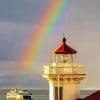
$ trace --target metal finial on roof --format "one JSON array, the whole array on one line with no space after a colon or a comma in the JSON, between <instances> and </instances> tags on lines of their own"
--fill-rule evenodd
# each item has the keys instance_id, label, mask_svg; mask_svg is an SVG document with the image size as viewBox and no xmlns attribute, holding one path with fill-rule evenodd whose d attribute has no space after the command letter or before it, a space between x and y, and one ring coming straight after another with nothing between
<instances>
[{"instance_id":1,"label":"metal finial on roof","mask_svg":"<svg viewBox=\"0 0 100 100\"><path fill-rule=\"evenodd\" d=\"M63 37L63 43L66 44L66 39L67 38Z\"/></svg>"}]
</instances>

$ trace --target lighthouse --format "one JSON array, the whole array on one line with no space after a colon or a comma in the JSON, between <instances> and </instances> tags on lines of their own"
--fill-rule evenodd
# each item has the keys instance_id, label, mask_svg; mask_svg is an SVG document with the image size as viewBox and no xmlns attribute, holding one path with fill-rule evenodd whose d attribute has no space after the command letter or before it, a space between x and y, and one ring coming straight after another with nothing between
<instances>
[{"instance_id":1,"label":"lighthouse","mask_svg":"<svg viewBox=\"0 0 100 100\"><path fill-rule=\"evenodd\" d=\"M48 81L49 85L49 100L77 100L77 99L79 96L80 90L79 88L81 80L83 80L85 77L86 76L85 71L85 67L81 65L77 64L76 65L75 59L74 59L77 53L77 51L71 47L65 42L67 42L65 37L63 37L61 45L54 50L52 52L52 63L49 65L45 65L43 71L43 77Z\"/></svg>"}]
</instances>

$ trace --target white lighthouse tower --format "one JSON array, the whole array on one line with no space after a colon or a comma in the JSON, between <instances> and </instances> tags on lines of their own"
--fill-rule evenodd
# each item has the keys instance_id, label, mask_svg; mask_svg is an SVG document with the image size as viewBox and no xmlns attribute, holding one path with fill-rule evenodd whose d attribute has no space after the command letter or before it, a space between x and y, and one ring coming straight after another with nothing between
<instances>
[{"instance_id":1,"label":"white lighthouse tower","mask_svg":"<svg viewBox=\"0 0 100 100\"><path fill-rule=\"evenodd\" d=\"M76 64L74 61L74 55L76 55L77 51L66 44L66 38L64 37L62 42L63 42L59 47L54 50L53 51L52 53L53 57L53 61L51 65L44 66L44 71L43 76L47 81L48 79L49 85L49 100L77 100L77 99L79 95L79 89L80 91L79 87L81 80L83 80L85 77L85 70L84 66Z\"/></svg>"}]
</instances>

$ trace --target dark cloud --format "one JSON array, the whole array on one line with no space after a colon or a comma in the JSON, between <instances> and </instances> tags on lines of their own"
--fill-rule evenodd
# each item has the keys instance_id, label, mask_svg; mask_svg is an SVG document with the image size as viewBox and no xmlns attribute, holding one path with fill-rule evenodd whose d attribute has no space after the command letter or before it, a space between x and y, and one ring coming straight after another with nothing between
<instances>
[{"instance_id":1,"label":"dark cloud","mask_svg":"<svg viewBox=\"0 0 100 100\"><path fill-rule=\"evenodd\" d=\"M66 16L64 21L63 19L63 23L68 23L68 26L74 27L78 26L78 27L83 24L86 23L92 23L97 24L95 23L100 23L100 19L99 21L100 15L99 11L100 7L100 0L81 0L83 1L79 0L73 0L72 5L70 7L70 12L68 12L69 16L68 15L68 20L66 20Z\"/></svg>"},{"instance_id":2,"label":"dark cloud","mask_svg":"<svg viewBox=\"0 0 100 100\"><path fill-rule=\"evenodd\" d=\"M42 14L44 10L47 6L48 5L48 1L46 0L0 0L0 21L8 22L9 21L13 21L18 23L19 22L25 22L23 23L28 22L32 22L30 21L34 22L33 21L35 22L40 16L40 14Z\"/></svg>"},{"instance_id":3,"label":"dark cloud","mask_svg":"<svg viewBox=\"0 0 100 100\"><path fill-rule=\"evenodd\" d=\"M46 83L45 82L47 81L42 80L42 67L45 63L47 64L52 62L52 58L50 54L50 50L53 50L61 41L63 32L67 33L67 32L71 33L71 37L69 38L68 38L67 42L74 45L75 49L79 50L78 51L78 59L81 64L85 64L87 67L88 74L87 75L87 84L83 87L88 86L86 87L92 86L96 87L97 86L99 87L100 82L99 78L95 79L95 77L99 76L99 70L100 68L98 67L100 64L99 58L100 52L99 54L100 48L100 38L99 40L100 34L100 19L99 21L100 15L99 10L100 8L99 3L100 5L100 0L73 0L70 10L65 14L64 19L61 19L61 23L57 24L54 28L55 28L50 35L49 39L46 42L42 52L39 58L36 62L36 65L34 69L32 66L32 69L29 74L24 76L22 72L18 70L20 70L19 66L15 64L11 65L5 62L5 61L14 61L18 60L19 56L20 56L22 51L26 44L26 39L31 36L30 34L35 27L37 27L38 20L39 18L40 20L44 10L47 9L48 5L49 4L51 0L0 0L0 61L4 61L4 63L6 64L5 65L0 63L0 87L6 87L15 86L15 83L18 82L18 84L24 85L26 87L45 87ZM29 83L27 85L26 79ZM34 73L31 76L30 73ZM21 73L16 73L19 71ZM92 83L93 80L97 80L93 82ZM15 80L16 77L16 82Z\"/></svg>"},{"instance_id":4,"label":"dark cloud","mask_svg":"<svg viewBox=\"0 0 100 100\"><path fill-rule=\"evenodd\" d=\"M14 74L8 74L0 75L0 80L1 78L0 84L0 88L33 88L31 87L36 88L47 88L47 84L45 80L43 82L43 79L38 78L34 78L38 76L33 75L35 76L33 77L29 75L26 75L22 74L24 75L20 74L16 74L12 73Z\"/></svg>"},{"instance_id":5,"label":"dark cloud","mask_svg":"<svg viewBox=\"0 0 100 100\"><path fill-rule=\"evenodd\" d=\"M14 87L19 88L33 88L31 87L36 88L47 88L47 84L46 82L42 77L42 75L40 75L40 69L41 71L40 67L38 72L37 73L38 68L34 68L34 70L32 69L33 71L31 72L30 70L30 73L25 72L25 70L23 70L23 69L19 67L19 62L15 62L11 61L12 62L8 61L3 61L5 62L0 62L0 88L16 88Z\"/></svg>"},{"instance_id":6,"label":"dark cloud","mask_svg":"<svg viewBox=\"0 0 100 100\"><path fill-rule=\"evenodd\" d=\"M18 58L19 53L24 46L25 46L25 41L28 39L26 39L29 34L30 34L32 30L31 31L32 26L28 25L30 26L24 25L17 24L19 25L17 25L13 23L1 23L0 26L0 59L1 61L6 60L17 60Z\"/></svg>"}]
</instances>

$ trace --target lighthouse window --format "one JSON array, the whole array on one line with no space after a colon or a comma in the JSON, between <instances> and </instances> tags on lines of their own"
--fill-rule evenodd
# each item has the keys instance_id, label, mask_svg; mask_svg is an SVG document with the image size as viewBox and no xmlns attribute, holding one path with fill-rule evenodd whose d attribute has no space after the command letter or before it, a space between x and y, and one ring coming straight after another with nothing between
<instances>
[{"instance_id":1,"label":"lighthouse window","mask_svg":"<svg viewBox=\"0 0 100 100\"><path fill-rule=\"evenodd\" d=\"M63 100L63 94L62 96L63 92L63 88L61 87L60 86L58 91L58 87L55 87L55 100L59 100ZM59 99L58 98L59 96Z\"/></svg>"}]
</instances>

